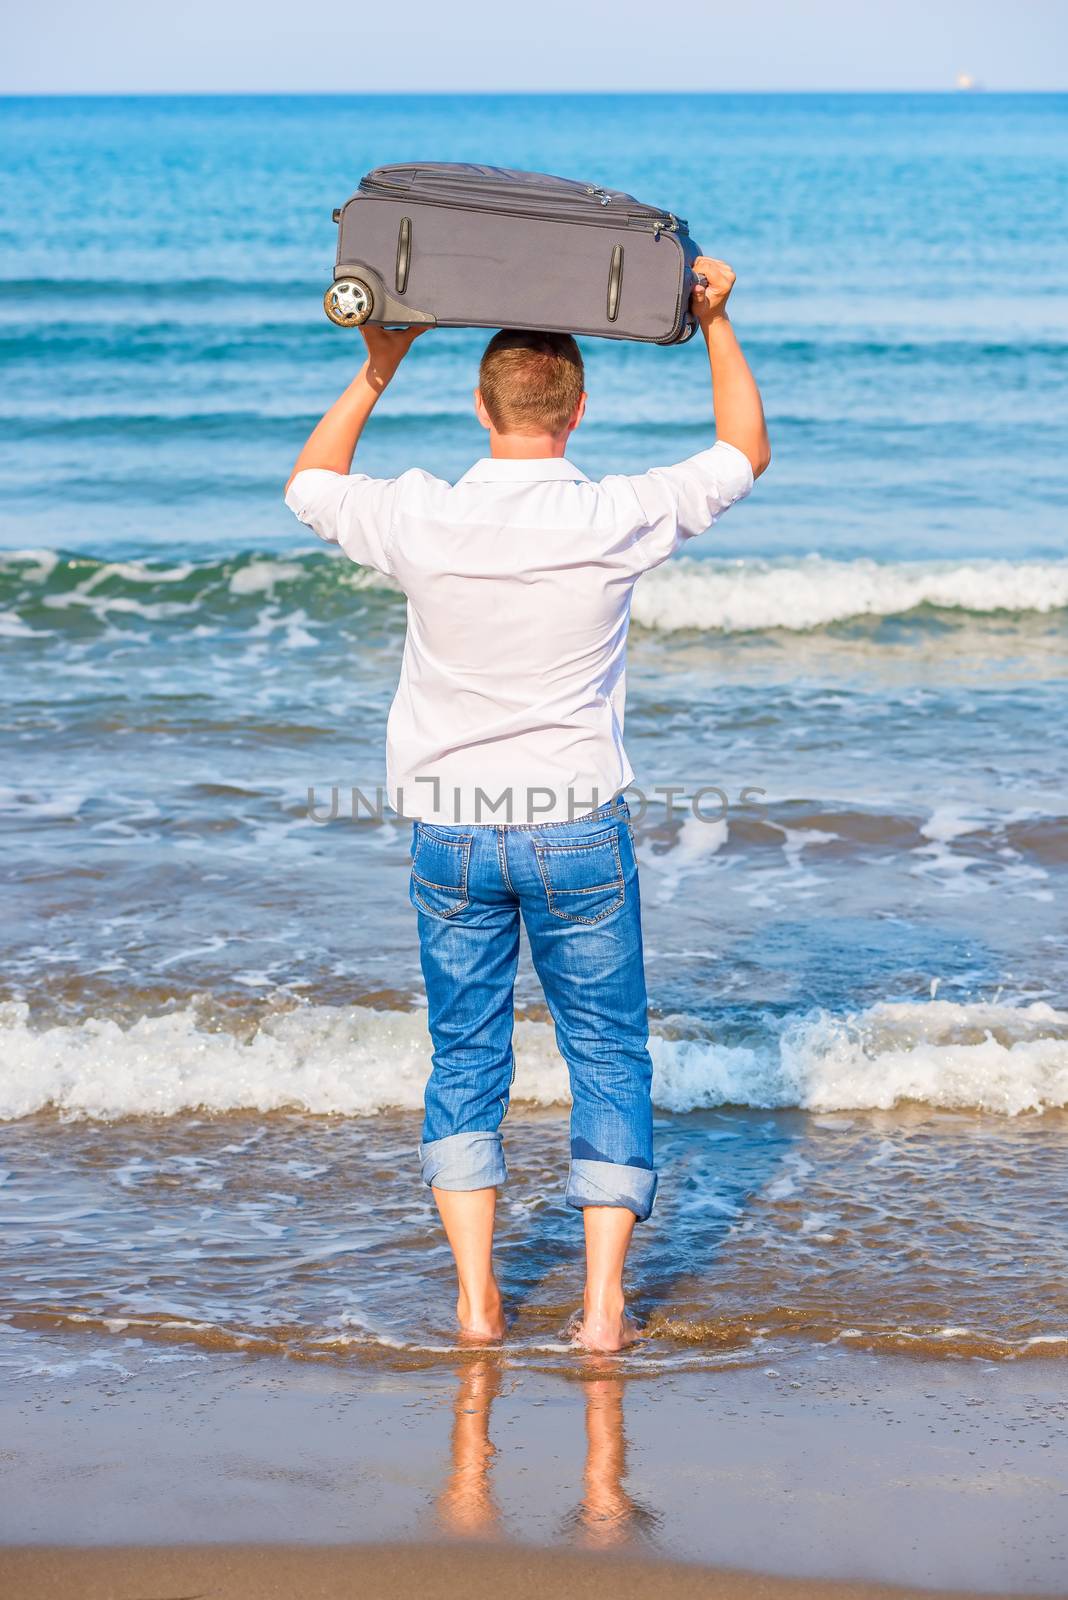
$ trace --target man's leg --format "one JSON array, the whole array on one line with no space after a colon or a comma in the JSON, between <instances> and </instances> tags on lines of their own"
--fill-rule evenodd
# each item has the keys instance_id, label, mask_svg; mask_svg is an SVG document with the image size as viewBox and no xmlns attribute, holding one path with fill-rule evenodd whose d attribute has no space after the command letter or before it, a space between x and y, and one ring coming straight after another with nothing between
<instances>
[{"instance_id":1,"label":"man's leg","mask_svg":"<svg viewBox=\"0 0 1068 1600\"><path fill-rule=\"evenodd\" d=\"M633 1342L638 1335L626 1313L622 1276L626 1257L637 1218L636 1214L627 1207L584 1205L583 1210L587 1266L583 1317L578 1339L592 1350L618 1350Z\"/></svg>"},{"instance_id":2,"label":"man's leg","mask_svg":"<svg viewBox=\"0 0 1068 1600\"><path fill-rule=\"evenodd\" d=\"M587 1280L581 1341L600 1350L620 1349L636 1336L625 1314L622 1271L635 1222L650 1215L656 1189L652 1144L651 1067L636 861L626 824L600 822L548 829L532 838L529 872L515 872L534 962L555 1022L558 1045L569 1069L573 1098L568 1203L584 1211L587 1255Z\"/></svg>"},{"instance_id":3,"label":"man's leg","mask_svg":"<svg viewBox=\"0 0 1068 1600\"><path fill-rule=\"evenodd\" d=\"M500 1294L493 1271L492 1253L496 1198L496 1187L464 1191L444 1189L435 1185L432 1189L457 1269L458 1293L456 1312L462 1339L478 1342L502 1338L505 1330Z\"/></svg>"},{"instance_id":4,"label":"man's leg","mask_svg":"<svg viewBox=\"0 0 1068 1600\"><path fill-rule=\"evenodd\" d=\"M507 1178L499 1129L507 1108L512 1075L513 993L519 946L519 909L500 878L494 839L476 836L466 854L449 840L450 829L417 832L412 897L419 911L420 955L428 1002L428 1022L433 1044L433 1069L425 1092L425 1116L420 1151L423 1179L432 1189L456 1263L458 1280L457 1314L463 1336L476 1339L497 1338L504 1332L499 1293L491 1266L496 1187ZM471 831L455 830L457 839L471 839Z\"/></svg>"}]
</instances>

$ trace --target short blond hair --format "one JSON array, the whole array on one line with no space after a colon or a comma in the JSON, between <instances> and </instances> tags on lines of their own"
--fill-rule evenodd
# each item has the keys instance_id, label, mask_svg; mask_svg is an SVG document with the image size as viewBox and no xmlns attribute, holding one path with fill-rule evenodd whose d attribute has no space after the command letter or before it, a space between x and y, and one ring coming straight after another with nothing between
<instances>
[{"instance_id":1,"label":"short blond hair","mask_svg":"<svg viewBox=\"0 0 1068 1600\"><path fill-rule=\"evenodd\" d=\"M584 392L584 365L576 340L569 334L521 330L502 330L491 339L480 362L479 383L482 399L494 428L500 433L561 433L570 421Z\"/></svg>"}]
</instances>

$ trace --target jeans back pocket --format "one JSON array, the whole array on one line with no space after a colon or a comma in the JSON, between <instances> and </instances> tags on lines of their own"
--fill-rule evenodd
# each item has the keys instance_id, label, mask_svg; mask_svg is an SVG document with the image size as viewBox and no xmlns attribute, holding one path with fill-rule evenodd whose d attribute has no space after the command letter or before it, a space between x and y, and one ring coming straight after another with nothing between
<instances>
[{"instance_id":1,"label":"jeans back pocket","mask_svg":"<svg viewBox=\"0 0 1068 1600\"><path fill-rule=\"evenodd\" d=\"M587 924L597 924L621 908L625 901L625 886L617 829L613 829L589 841L555 844L535 841L534 847L550 913L562 920Z\"/></svg>"},{"instance_id":2,"label":"jeans back pocket","mask_svg":"<svg viewBox=\"0 0 1068 1600\"><path fill-rule=\"evenodd\" d=\"M410 899L417 908L435 917L450 918L469 906L468 874L472 841L472 835L458 834L450 838L417 822L413 845Z\"/></svg>"}]
</instances>

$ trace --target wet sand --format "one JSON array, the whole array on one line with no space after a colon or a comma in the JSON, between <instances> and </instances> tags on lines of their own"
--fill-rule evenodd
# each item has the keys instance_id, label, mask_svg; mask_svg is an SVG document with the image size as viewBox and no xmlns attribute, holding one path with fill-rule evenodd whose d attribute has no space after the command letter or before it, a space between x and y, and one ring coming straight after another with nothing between
<instances>
[{"instance_id":1,"label":"wet sand","mask_svg":"<svg viewBox=\"0 0 1068 1600\"><path fill-rule=\"evenodd\" d=\"M836 1350L773 1368L750 1366L622 1379L610 1360L576 1360L572 1378L478 1354L415 1371L181 1351L116 1339L42 1341L9 1329L2 1334L0 1591L27 1600L40 1596L242 1596L418 1593L521 1596L650 1594L766 1596L873 1592L871 1584L994 1595L1068 1593L1068 1425L1063 1362L911 1361ZM655 1574L626 1563L656 1563Z\"/></svg>"}]
</instances>

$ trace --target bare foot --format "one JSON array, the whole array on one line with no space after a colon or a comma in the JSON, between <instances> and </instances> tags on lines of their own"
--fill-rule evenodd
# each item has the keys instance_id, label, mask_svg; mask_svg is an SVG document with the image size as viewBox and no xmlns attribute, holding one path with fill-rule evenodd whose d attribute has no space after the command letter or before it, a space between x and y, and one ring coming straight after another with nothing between
<instances>
[{"instance_id":1,"label":"bare foot","mask_svg":"<svg viewBox=\"0 0 1068 1600\"><path fill-rule=\"evenodd\" d=\"M621 1305L618 1311L592 1310L587 1308L572 1330L573 1341L585 1349L597 1353L614 1353L633 1345L642 1335Z\"/></svg>"},{"instance_id":2,"label":"bare foot","mask_svg":"<svg viewBox=\"0 0 1068 1600\"><path fill-rule=\"evenodd\" d=\"M465 1292L461 1290L458 1297L456 1311L460 1334L460 1342L481 1344L502 1340L506 1330L500 1294L494 1283L477 1305L471 1302Z\"/></svg>"}]
</instances>

